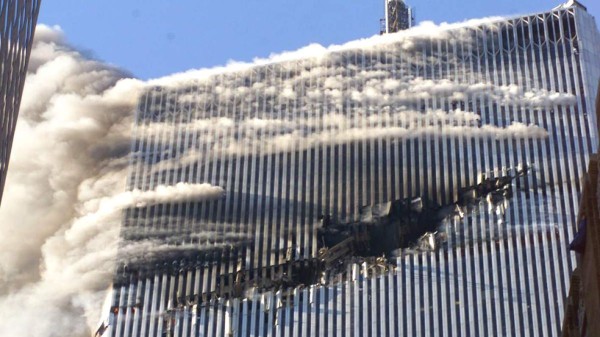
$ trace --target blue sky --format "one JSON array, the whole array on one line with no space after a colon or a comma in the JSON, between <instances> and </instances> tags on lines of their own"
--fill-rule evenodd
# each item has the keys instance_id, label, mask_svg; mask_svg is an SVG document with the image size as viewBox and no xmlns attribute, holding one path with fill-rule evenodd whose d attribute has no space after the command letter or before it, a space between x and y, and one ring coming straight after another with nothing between
<instances>
[{"instance_id":1,"label":"blue sky","mask_svg":"<svg viewBox=\"0 0 600 337\"><path fill-rule=\"evenodd\" d=\"M272 53L296 49L314 42L324 45L336 44L377 34L379 30L379 18L383 16L383 0L233 0L227 1L197 0L43 0L38 22L61 27L72 44L94 57L128 70L135 76L143 79L154 78L194 68L200 68L226 64L228 60L249 61L256 57L265 57ZM555 7L561 1L535 0L408 0L409 5L416 7L416 21L454 22L472 18L501 15L508 16L544 11ZM600 14L600 2L596 0L581 0L589 12L597 18Z\"/></svg>"}]
</instances>

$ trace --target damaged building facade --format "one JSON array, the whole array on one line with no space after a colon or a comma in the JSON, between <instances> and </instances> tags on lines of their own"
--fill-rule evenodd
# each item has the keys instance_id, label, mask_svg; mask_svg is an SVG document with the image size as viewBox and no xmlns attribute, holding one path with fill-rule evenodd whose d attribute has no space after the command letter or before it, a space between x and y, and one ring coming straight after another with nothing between
<instances>
[{"instance_id":1,"label":"damaged building facade","mask_svg":"<svg viewBox=\"0 0 600 337\"><path fill-rule=\"evenodd\" d=\"M597 150L596 118L592 111L600 68L594 55L599 55L600 38L593 19L580 4L570 3L545 13L500 20L477 20L445 27L419 27L327 49L311 48L246 65L202 71L170 84L149 89L141 99L137 112L129 188L143 191L182 183L209 183L225 190L221 198L142 205L125 211L123 219L123 252L128 242L152 242L161 248L131 258L118 266L110 307L98 336L360 336L503 335L558 336L571 272L575 263L566 246L574 235L581 176L591 153Z\"/></svg>"}]
</instances>

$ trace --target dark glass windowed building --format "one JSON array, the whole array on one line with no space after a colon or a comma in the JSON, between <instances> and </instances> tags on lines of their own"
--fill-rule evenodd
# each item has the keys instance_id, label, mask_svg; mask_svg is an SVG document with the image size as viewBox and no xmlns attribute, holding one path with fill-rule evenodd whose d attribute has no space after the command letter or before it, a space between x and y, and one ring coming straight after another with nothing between
<instances>
[{"instance_id":1,"label":"dark glass windowed building","mask_svg":"<svg viewBox=\"0 0 600 337\"><path fill-rule=\"evenodd\" d=\"M0 132L0 202L6 177L12 142L23 89L30 52L40 4L40 0L0 0Z\"/></svg>"},{"instance_id":2,"label":"dark glass windowed building","mask_svg":"<svg viewBox=\"0 0 600 337\"><path fill-rule=\"evenodd\" d=\"M160 252L121 265L116 275L107 336L558 336L570 277L575 261L566 248L574 233L582 177L590 154L597 150L596 122L593 107L600 70L600 37L593 18L576 2L545 13L507 19L477 20L442 28L412 29L324 50L304 51L252 66L197 73L192 79L149 89L139 102L129 185L130 190L152 191L180 184L210 184L224 189L221 197L137 205L123 214L123 238L131 242L148 240L161 246Z\"/></svg>"},{"instance_id":3,"label":"dark glass windowed building","mask_svg":"<svg viewBox=\"0 0 600 337\"><path fill-rule=\"evenodd\" d=\"M385 0L385 17L382 21L382 25L381 34L386 33L394 33L403 30L408 29L414 25L414 20L413 9L406 4L403 0Z\"/></svg>"}]
</instances>

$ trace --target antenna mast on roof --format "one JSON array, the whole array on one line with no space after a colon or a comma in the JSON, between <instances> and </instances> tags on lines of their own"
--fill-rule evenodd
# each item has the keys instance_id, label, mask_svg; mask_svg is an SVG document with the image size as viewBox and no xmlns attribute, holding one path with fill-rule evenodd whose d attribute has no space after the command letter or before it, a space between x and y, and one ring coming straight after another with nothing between
<instances>
[{"instance_id":1,"label":"antenna mast on roof","mask_svg":"<svg viewBox=\"0 0 600 337\"><path fill-rule=\"evenodd\" d=\"M412 7L407 6L404 0L384 0L385 6L385 17L380 20L381 27L380 34L393 33L410 28L414 25L414 11Z\"/></svg>"}]
</instances>

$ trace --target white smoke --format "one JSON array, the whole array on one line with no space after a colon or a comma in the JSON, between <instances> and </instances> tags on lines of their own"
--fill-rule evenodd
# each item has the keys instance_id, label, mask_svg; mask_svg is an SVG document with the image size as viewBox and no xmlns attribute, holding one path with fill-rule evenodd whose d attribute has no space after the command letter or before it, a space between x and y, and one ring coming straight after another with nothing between
<instances>
[{"instance_id":1,"label":"white smoke","mask_svg":"<svg viewBox=\"0 0 600 337\"><path fill-rule=\"evenodd\" d=\"M355 40L339 45L332 45L327 47L314 43L297 50L277 53L265 58L256 58L251 62L230 61L226 66L200 69L196 69L150 81L154 85L175 85L186 84L192 81L209 79L211 76L226 73L250 70L254 67L278 63L303 60L307 59L326 60L333 53L348 50L376 50L383 49L391 44L400 43L404 50L414 50L417 43L431 39L447 40L451 42L470 42L473 37L468 31L460 28L487 25L493 29L493 23L505 19L502 17L490 17L479 19L473 19L455 23L442 23L438 25L431 21L423 21L411 29L392 34L376 35L369 38ZM313 74L321 72L323 68L315 68L310 70Z\"/></svg>"},{"instance_id":2,"label":"white smoke","mask_svg":"<svg viewBox=\"0 0 600 337\"><path fill-rule=\"evenodd\" d=\"M223 193L222 188L204 184L177 184L173 186L159 186L150 191L125 191L134 110L145 83L127 78L128 74L114 67L87 58L67 45L60 29L40 25L37 29L18 122L0 216L0 244L3 248L0 253L0 336L88 336L100 317L100 308L113 276L119 238L121 211L126 208L173 201L198 200L219 198ZM152 250L167 251L175 248L155 242L138 242L136 247L126 247L128 255L145 254Z\"/></svg>"}]
</instances>

